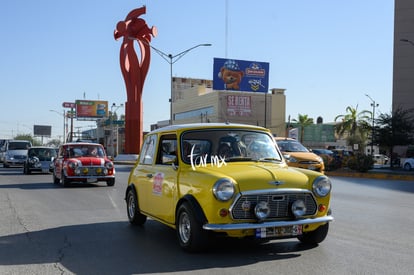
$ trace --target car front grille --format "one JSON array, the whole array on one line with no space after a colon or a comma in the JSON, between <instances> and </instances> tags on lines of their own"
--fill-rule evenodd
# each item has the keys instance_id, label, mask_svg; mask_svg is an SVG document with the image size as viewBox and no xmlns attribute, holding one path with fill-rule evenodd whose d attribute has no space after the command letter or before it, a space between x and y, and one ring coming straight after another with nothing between
<instances>
[{"instance_id":1,"label":"car front grille","mask_svg":"<svg viewBox=\"0 0 414 275\"><path fill-rule=\"evenodd\" d=\"M259 193L247 194L242 194L236 201L230 209L233 219L240 220L245 220L256 219L254 212L254 208L258 203L263 201L268 203L270 210L270 216L265 220L280 219L292 219L294 217L290 209L292 203L297 200L303 200L306 206L306 213L304 216L314 215L317 210L317 204L312 194L306 191L296 191L292 192Z\"/></svg>"},{"instance_id":2,"label":"car front grille","mask_svg":"<svg viewBox=\"0 0 414 275\"><path fill-rule=\"evenodd\" d=\"M25 160L26 158L26 156L22 155L14 155L14 157L13 155L14 159L19 160Z\"/></svg>"}]
</instances>

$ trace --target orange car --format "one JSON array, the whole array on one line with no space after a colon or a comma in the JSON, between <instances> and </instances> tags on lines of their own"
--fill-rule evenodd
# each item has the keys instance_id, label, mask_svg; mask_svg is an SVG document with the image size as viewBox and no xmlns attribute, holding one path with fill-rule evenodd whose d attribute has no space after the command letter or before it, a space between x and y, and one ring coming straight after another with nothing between
<instances>
[{"instance_id":1,"label":"orange car","mask_svg":"<svg viewBox=\"0 0 414 275\"><path fill-rule=\"evenodd\" d=\"M279 148L282 152L287 161L289 166L307 169L322 172L325 170L323 159L319 156L311 152L304 146L298 141L294 139L282 137L275 137L275 141L276 141Z\"/></svg>"}]
</instances>

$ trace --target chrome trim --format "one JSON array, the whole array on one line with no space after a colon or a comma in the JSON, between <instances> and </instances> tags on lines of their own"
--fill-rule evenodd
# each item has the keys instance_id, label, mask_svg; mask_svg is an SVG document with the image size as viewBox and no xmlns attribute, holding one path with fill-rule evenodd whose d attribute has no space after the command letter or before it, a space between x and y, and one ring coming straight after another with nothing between
<instances>
[{"instance_id":1,"label":"chrome trim","mask_svg":"<svg viewBox=\"0 0 414 275\"><path fill-rule=\"evenodd\" d=\"M247 223L225 224L204 224L203 227L204 230L222 231L237 230L244 230L262 228L275 227L279 227L297 225L302 225L319 223L330 222L335 219L331 216L325 216L323 217L313 218L297 220L287 221L274 221L259 223Z\"/></svg>"}]
</instances>

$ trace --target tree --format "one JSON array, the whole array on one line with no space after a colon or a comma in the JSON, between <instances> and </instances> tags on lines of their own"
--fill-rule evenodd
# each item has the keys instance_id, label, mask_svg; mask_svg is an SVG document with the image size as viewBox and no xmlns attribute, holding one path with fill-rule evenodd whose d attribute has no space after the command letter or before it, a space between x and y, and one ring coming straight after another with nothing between
<instances>
[{"instance_id":1,"label":"tree","mask_svg":"<svg viewBox=\"0 0 414 275\"><path fill-rule=\"evenodd\" d=\"M376 134L374 138L375 142L381 146L385 147L389 150L391 158L391 168L393 167L394 159L393 152L394 146L399 145L408 145L414 142L413 132L414 134L414 124L413 109L409 110L404 110L401 108L399 108L390 114L381 113L376 120Z\"/></svg>"},{"instance_id":2,"label":"tree","mask_svg":"<svg viewBox=\"0 0 414 275\"><path fill-rule=\"evenodd\" d=\"M303 143L304 129L306 127L313 124L313 119L308 117L308 115L304 115L298 114L298 119L293 119L292 121L298 124L301 128L300 138L300 142Z\"/></svg>"},{"instance_id":3,"label":"tree","mask_svg":"<svg viewBox=\"0 0 414 275\"><path fill-rule=\"evenodd\" d=\"M372 118L372 112L365 110L358 112L358 104L356 107L348 106L346 109L347 114L343 115L339 115L335 117L335 122L339 119L342 121L335 125L335 132L340 136L342 136L347 132L347 144L349 145L358 144L361 151L365 146L368 134L371 130L370 121Z\"/></svg>"}]
</instances>

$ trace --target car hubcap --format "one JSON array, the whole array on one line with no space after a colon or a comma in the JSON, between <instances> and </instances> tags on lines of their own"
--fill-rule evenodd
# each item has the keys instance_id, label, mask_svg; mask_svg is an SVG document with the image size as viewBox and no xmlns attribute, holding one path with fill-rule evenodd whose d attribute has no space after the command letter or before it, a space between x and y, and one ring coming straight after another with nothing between
<instances>
[{"instance_id":1,"label":"car hubcap","mask_svg":"<svg viewBox=\"0 0 414 275\"><path fill-rule=\"evenodd\" d=\"M180 215L179 226L179 234L181 239L184 243L188 243L188 242L190 238L191 230L191 226L188 214L184 212Z\"/></svg>"},{"instance_id":2,"label":"car hubcap","mask_svg":"<svg viewBox=\"0 0 414 275\"><path fill-rule=\"evenodd\" d=\"M134 196L130 196L128 202L128 213L130 218L133 218L134 216L135 211L136 207L135 205L135 201L133 197Z\"/></svg>"}]
</instances>

